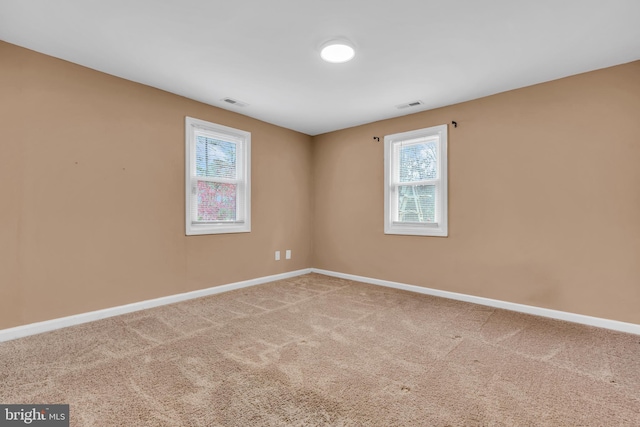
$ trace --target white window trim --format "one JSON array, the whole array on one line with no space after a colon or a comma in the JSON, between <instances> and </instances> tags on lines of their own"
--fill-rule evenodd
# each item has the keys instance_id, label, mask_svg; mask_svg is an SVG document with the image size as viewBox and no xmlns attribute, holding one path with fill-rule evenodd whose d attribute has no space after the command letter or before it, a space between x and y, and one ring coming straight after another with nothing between
<instances>
[{"instance_id":1,"label":"white window trim","mask_svg":"<svg viewBox=\"0 0 640 427\"><path fill-rule=\"evenodd\" d=\"M448 144L447 125L440 125L432 127L385 136L384 143L384 234L392 234L448 237L448 191L447 148ZM436 184L435 223L410 223L397 221L398 204L397 188L400 184L398 180L397 162L395 160L398 156L398 148L401 143L407 143L416 140L438 138L438 169L439 175L438 179L419 182L423 184Z\"/></svg>"},{"instance_id":2,"label":"white window trim","mask_svg":"<svg viewBox=\"0 0 640 427\"><path fill-rule=\"evenodd\" d=\"M185 116L185 225L186 235L196 235L251 232L251 133L233 128ZM240 203L241 207L237 214L238 221L228 222L199 223L191 217L193 211L192 207L195 203L193 190L193 184L195 180L195 138L198 133L203 133L215 136L223 140L232 141L238 143L237 162L238 179L232 181L244 186L243 190L244 198ZM223 179L215 179L216 182L226 181Z\"/></svg>"}]
</instances>

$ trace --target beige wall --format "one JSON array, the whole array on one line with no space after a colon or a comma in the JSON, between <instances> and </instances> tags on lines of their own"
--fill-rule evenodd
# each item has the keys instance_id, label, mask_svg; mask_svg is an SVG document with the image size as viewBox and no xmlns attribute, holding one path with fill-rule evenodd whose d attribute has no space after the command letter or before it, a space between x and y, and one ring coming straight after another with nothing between
<instances>
[{"instance_id":1,"label":"beige wall","mask_svg":"<svg viewBox=\"0 0 640 427\"><path fill-rule=\"evenodd\" d=\"M634 62L443 108L330 133L314 138L315 226L314 267L382 279L640 324L640 62ZM458 128L449 127L449 238L383 235L383 135L443 124L449 124L457 120ZM372 136L380 136L381 142L374 142Z\"/></svg>"},{"instance_id":2,"label":"beige wall","mask_svg":"<svg viewBox=\"0 0 640 427\"><path fill-rule=\"evenodd\" d=\"M311 214L311 137L295 132L0 42L0 329L203 288L310 267L312 242L309 221ZM184 236L184 116L191 116L252 132L252 233L246 234L198 236ZM273 261L274 250L293 249L293 260Z\"/></svg>"},{"instance_id":3,"label":"beige wall","mask_svg":"<svg viewBox=\"0 0 640 427\"><path fill-rule=\"evenodd\" d=\"M640 323L640 153L640 62L601 70L448 107L335 132L314 138L0 42L0 329L303 268L314 267L624 321ZM187 115L252 132L252 232L246 235L184 236L184 119ZM383 235L383 144L371 138L453 121L460 123L449 131L449 238ZM273 261L273 250L293 249L293 260Z\"/></svg>"}]
</instances>

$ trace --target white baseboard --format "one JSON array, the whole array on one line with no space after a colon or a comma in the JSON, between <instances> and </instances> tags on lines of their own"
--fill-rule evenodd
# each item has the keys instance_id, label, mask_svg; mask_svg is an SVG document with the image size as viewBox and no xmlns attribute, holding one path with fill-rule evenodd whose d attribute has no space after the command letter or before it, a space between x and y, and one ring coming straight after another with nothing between
<instances>
[{"instance_id":1,"label":"white baseboard","mask_svg":"<svg viewBox=\"0 0 640 427\"><path fill-rule=\"evenodd\" d=\"M467 302L524 313L603 328L640 335L640 325L618 321L555 310L509 302L469 295L395 282L348 274L313 268L312 272L376 285L399 289L445 298Z\"/></svg>"},{"instance_id":2,"label":"white baseboard","mask_svg":"<svg viewBox=\"0 0 640 427\"><path fill-rule=\"evenodd\" d=\"M2 330L0 330L0 342L6 341L89 322L128 313L187 300L220 293L242 288L284 279L310 273L311 268L294 271L238 282L213 287L134 303L60 318L25 325Z\"/></svg>"},{"instance_id":3,"label":"white baseboard","mask_svg":"<svg viewBox=\"0 0 640 427\"><path fill-rule=\"evenodd\" d=\"M514 303L418 286L314 268L309 268L213 287L129 304L31 324L0 330L0 342L11 340L119 315L155 307L257 285L293 277L313 272L326 275L382 286L472 303L566 321L640 335L640 325L561 311Z\"/></svg>"}]
</instances>

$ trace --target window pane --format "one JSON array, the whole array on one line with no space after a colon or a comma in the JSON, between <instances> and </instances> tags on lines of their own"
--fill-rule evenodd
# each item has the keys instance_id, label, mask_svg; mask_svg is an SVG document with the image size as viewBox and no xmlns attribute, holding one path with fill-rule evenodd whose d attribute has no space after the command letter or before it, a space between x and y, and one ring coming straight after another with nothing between
<instances>
[{"instance_id":1,"label":"window pane","mask_svg":"<svg viewBox=\"0 0 640 427\"><path fill-rule=\"evenodd\" d=\"M435 223L435 185L429 185L413 186L407 185L398 186L398 222L412 222Z\"/></svg>"},{"instance_id":2,"label":"window pane","mask_svg":"<svg viewBox=\"0 0 640 427\"><path fill-rule=\"evenodd\" d=\"M236 221L236 216L237 190L237 185L202 181L198 181L197 186L197 220L206 222L209 221Z\"/></svg>"},{"instance_id":3,"label":"window pane","mask_svg":"<svg viewBox=\"0 0 640 427\"><path fill-rule=\"evenodd\" d=\"M418 181L437 178L437 141L430 141L419 144L413 144L400 147L399 170L400 177L400 182L407 182Z\"/></svg>"},{"instance_id":4,"label":"window pane","mask_svg":"<svg viewBox=\"0 0 640 427\"><path fill-rule=\"evenodd\" d=\"M236 143L214 139L199 135L196 138L196 176L236 179Z\"/></svg>"}]
</instances>

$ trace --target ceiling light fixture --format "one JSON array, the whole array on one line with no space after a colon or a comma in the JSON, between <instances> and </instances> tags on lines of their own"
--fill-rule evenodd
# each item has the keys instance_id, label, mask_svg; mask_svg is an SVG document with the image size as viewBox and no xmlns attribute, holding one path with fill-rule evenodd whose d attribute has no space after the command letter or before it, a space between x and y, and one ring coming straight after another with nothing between
<instances>
[{"instance_id":1,"label":"ceiling light fixture","mask_svg":"<svg viewBox=\"0 0 640 427\"><path fill-rule=\"evenodd\" d=\"M355 50L353 46L350 42L340 39L342 40L332 40L322 45L320 54L322 59L327 62L334 63L342 63L347 62L354 58L355 54Z\"/></svg>"}]
</instances>

